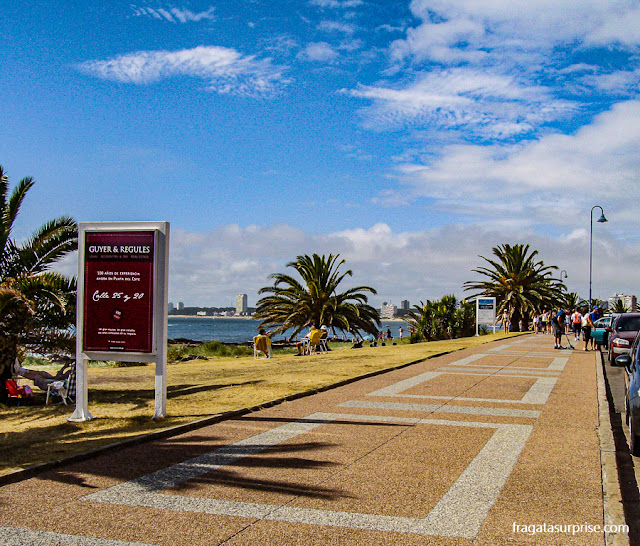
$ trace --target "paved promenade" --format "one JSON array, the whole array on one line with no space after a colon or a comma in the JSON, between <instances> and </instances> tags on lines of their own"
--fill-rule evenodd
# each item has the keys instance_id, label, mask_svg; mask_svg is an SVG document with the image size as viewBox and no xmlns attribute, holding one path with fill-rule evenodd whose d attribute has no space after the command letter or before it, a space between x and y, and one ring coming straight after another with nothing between
<instances>
[{"instance_id":1,"label":"paved promenade","mask_svg":"<svg viewBox=\"0 0 640 546\"><path fill-rule=\"evenodd\" d=\"M502 544L518 542L537 544L604 544L603 532L586 532L586 526L604 526L595 359L593 352L553 350L552 336L529 335L451 354L164 440L132 447L0 488L0 544L225 544L229 545L338 544ZM532 535L533 526L582 525L584 530Z\"/></svg>"}]
</instances>

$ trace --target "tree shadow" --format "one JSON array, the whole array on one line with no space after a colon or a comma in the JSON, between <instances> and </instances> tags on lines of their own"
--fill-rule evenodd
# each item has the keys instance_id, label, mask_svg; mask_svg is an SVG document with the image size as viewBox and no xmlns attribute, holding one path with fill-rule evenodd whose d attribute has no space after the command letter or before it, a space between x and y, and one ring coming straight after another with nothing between
<instances>
[{"instance_id":1,"label":"tree shadow","mask_svg":"<svg viewBox=\"0 0 640 546\"><path fill-rule=\"evenodd\" d=\"M212 486L323 499L348 498L348 494L338 489L313 485L278 478L279 473L300 470L328 469L340 466L337 462L304 456L305 453L317 453L335 446L329 443L315 442L275 445L248 444L240 446L231 446L219 438L204 436L193 436L185 438L171 438L128 448L41 473L35 478L43 482L51 481L91 489L99 487L90 483L91 476L105 477L118 480L127 481L182 463L190 464L188 460L217 451L227 452L232 456L246 454L226 466L213 467L210 472L192 478L168 490L183 494ZM257 469L260 477L243 476L244 471L255 474ZM195 461L196 466L202 465L202 461Z\"/></svg>"}]
</instances>

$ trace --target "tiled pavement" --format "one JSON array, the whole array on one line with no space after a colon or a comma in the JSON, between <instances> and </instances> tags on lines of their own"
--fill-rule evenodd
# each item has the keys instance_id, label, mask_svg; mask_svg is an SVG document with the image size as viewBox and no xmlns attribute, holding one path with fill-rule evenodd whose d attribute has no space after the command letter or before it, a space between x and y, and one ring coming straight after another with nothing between
<instances>
[{"instance_id":1,"label":"tiled pavement","mask_svg":"<svg viewBox=\"0 0 640 546\"><path fill-rule=\"evenodd\" d=\"M0 544L267 544L500 544L513 542L603 544L603 533L553 533L542 536L519 532L526 525L603 525L603 515L595 363L592 352L553 350L551 336L540 335L517 338L451 354L165 440L132 447L0 488Z\"/></svg>"}]
</instances>

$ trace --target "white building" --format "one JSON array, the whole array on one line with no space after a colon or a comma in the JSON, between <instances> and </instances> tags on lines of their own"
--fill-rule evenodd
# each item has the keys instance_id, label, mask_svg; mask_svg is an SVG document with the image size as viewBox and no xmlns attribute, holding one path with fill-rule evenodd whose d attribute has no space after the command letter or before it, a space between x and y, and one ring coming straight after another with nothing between
<instances>
[{"instance_id":1,"label":"white building","mask_svg":"<svg viewBox=\"0 0 640 546\"><path fill-rule=\"evenodd\" d=\"M618 301L622 301L622 303L628 312L636 312L637 308L637 299L635 295L628 295L616 294L608 299L608 308L611 312L615 307Z\"/></svg>"},{"instance_id":2,"label":"white building","mask_svg":"<svg viewBox=\"0 0 640 546\"><path fill-rule=\"evenodd\" d=\"M246 314L248 309L248 299L247 294L238 294L236 297L236 315Z\"/></svg>"},{"instance_id":3,"label":"white building","mask_svg":"<svg viewBox=\"0 0 640 546\"><path fill-rule=\"evenodd\" d=\"M184 303L182 302L178 302L177 306L177 310L180 311L182 311L184 308Z\"/></svg>"},{"instance_id":4,"label":"white building","mask_svg":"<svg viewBox=\"0 0 640 546\"><path fill-rule=\"evenodd\" d=\"M397 306L383 302L380 311L380 317L383 319L390 319L394 318L397 313Z\"/></svg>"}]
</instances>

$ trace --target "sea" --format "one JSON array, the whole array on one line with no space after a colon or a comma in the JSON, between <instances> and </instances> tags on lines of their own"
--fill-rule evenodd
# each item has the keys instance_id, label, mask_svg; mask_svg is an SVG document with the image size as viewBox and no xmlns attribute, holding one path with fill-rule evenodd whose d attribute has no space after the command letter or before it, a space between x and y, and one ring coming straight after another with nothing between
<instances>
[{"instance_id":1,"label":"sea","mask_svg":"<svg viewBox=\"0 0 640 546\"><path fill-rule=\"evenodd\" d=\"M187 339L195 341L209 341L216 340L225 343L242 343L251 341L258 332L259 326L259 321L251 319L244 319L205 317L168 317L168 339ZM405 338L408 334L408 328L405 322L398 321L381 321L382 329L385 333L390 328L393 338L398 337L400 327L402 327ZM287 332L271 337L275 342L288 336ZM301 337L306 333L306 329L297 337ZM347 340L352 337L347 333ZM342 333L338 332L339 337L342 338Z\"/></svg>"}]
</instances>

